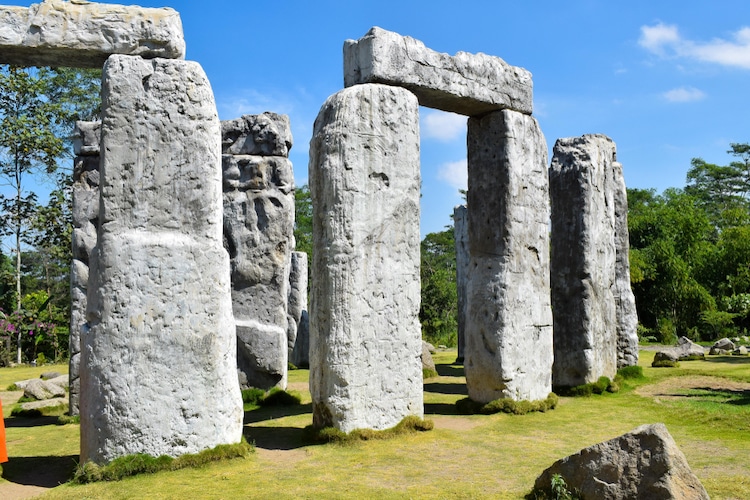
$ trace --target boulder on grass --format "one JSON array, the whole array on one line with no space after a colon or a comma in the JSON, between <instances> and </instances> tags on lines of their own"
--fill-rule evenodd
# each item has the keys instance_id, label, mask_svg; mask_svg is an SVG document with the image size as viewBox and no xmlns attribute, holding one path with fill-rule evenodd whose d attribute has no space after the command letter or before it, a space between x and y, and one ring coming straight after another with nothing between
<instances>
[{"instance_id":1,"label":"boulder on grass","mask_svg":"<svg viewBox=\"0 0 750 500\"><path fill-rule=\"evenodd\" d=\"M679 361L696 359L705 357L705 352L703 347L693 342L689 338L682 336L678 341L677 345L673 347L668 347L656 353L653 364L651 365L655 366L661 362L666 361Z\"/></svg>"},{"instance_id":2,"label":"boulder on grass","mask_svg":"<svg viewBox=\"0 0 750 500\"><path fill-rule=\"evenodd\" d=\"M52 408L57 407L64 406L68 404L68 398L53 398L45 400L29 402L21 404L21 409L24 410L35 410L33 409L41 410L45 408Z\"/></svg>"},{"instance_id":3,"label":"boulder on grass","mask_svg":"<svg viewBox=\"0 0 750 500\"><path fill-rule=\"evenodd\" d=\"M743 346L739 346L739 347L735 349L732 353L734 355L748 355L748 351L747 347Z\"/></svg>"},{"instance_id":4,"label":"boulder on grass","mask_svg":"<svg viewBox=\"0 0 750 500\"><path fill-rule=\"evenodd\" d=\"M69 386L69 377L66 373L65 375L60 375L54 378L47 380L48 383L54 384L66 390Z\"/></svg>"},{"instance_id":5,"label":"boulder on grass","mask_svg":"<svg viewBox=\"0 0 750 500\"><path fill-rule=\"evenodd\" d=\"M64 388L45 380L39 379L30 379L24 388L24 397L39 400L45 400L60 397L65 397L66 395Z\"/></svg>"},{"instance_id":6,"label":"boulder on grass","mask_svg":"<svg viewBox=\"0 0 750 500\"><path fill-rule=\"evenodd\" d=\"M61 376L61 373L54 371L50 371L52 372L45 372L40 375L40 378L44 380L49 380L54 379Z\"/></svg>"},{"instance_id":7,"label":"boulder on grass","mask_svg":"<svg viewBox=\"0 0 750 500\"><path fill-rule=\"evenodd\" d=\"M709 499L706 490L691 470L684 455L679 449L664 424L652 424L639 427L633 431L611 440L593 446L558 461L540 475L535 484L535 492L546 492L549 496L552 476L559 473L570 491L577 491L583 499L647 499L651 500L670 499Z\"/></svg>"},{"instance_id":8,"label":"boulder on grass","mask_svg":"<svg viewBox=\"0 0 750 500\"><path fill-rule=\"evenodd\" d=\"M726 337L716 341L711 348L711 350L716 349L720 349L726 351L733 351L737 347L730 339Z\"/></svg>"}]
</instances>

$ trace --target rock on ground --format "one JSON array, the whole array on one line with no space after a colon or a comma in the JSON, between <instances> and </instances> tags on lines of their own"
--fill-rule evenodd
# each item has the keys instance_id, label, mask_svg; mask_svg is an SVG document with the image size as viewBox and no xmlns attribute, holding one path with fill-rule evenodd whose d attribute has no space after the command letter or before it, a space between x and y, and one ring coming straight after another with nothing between
<instances>
[{"instance_id":1,"label":"rock on ground","mask_svg":"<svg viewBox=\"0 0 750 500\"><path fill-rule=\"evenodd\" d=\"M708 494L690 468L684 455L678 447L664 424L642 425L631 432L611 440L592 446L558 461L540 475L535 484L535 491L550 492L550 484L553 474L561 475L570 491L577 490L582 498L602 500L637 499L649 500L672 499L709 499Z\"/></svg>"},{"instance_id":2,"label":"rock on ground","mask_svg":"<svg viewBox=\"0 0 750 500\"><path fill-rule=\"evenodd\" d=\"M679 338L676 347L671 347L665 348L656 352L653 363L657 363L660 361L678 361L705 357L705 351L702 346L693 342L685 336Z\"/></svg>"},{"instance_id":3,"label":"rock on ground","mask_svg":"<svg viewBox=\"0 0 750 500\"><path fill-rule=\"evenodd\" d=\"M32 398L36 400L45 400L55 398L61 398L66 396L66 392L64 388L57 384L50 381L39 379L32 379L23 384L24 396L28 398Z\"/></svg>"}]
</instances>

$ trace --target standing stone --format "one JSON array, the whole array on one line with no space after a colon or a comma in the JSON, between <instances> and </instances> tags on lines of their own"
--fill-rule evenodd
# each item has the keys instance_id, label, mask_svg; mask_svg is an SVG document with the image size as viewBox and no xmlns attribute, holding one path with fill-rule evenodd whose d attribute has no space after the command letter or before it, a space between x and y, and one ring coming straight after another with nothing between
<instances>
[{"instance_id":1,"label":"standing stone","mask_svg":"<svg viewBox=\"0 0 750 500\"><path fill-rule=\"evenodd\" d=\"M419 202L420 190L418 101L408 90L376 84L354 86L336 93L325 102L316 120L310 150L310 184L314 213L313 287L310 312L310 389L313 401L313 425L317 427L333 426L346 433L359 428L382 429L392 427L409 415L423 416L423 396L421 362L421 332L418 316L420 301L420 273Z\"/></svg>"},{"instance_id":2,"label":"standing stone","mask_svg":"<svg viewBox=\"0 0 750 500\"><path fill-rule=\"evenodd\" d=\"M148 60L130 56L111 56L104 66L102 92L101 181L101 211L97 246L92 254L87 314L91 328L81 335L81 462L105 463L121 456L138 453L176 456L241 441L243 406L236 373L236 336L232 314L228 256L222 245L221 131L211 86L198 63L160 59Z\"/></svg>"},{"instance_id":3,"label":"standing stone","mask_svg":"<svg viewBox=\"0 0 750 500\"><path fill-rule=\"evenodd\" d=\"M265 389L275 387L286 388L288 363L287 312L291 251L294 246L294 183L292 166L287 157L292 142L288 116L265 113L261 115L247 115L235 120L222 122L224 198L224 242L231 259L232 302L237 328L237 360L241 388L255 387Z\"/></svg>"},{"instance_id":4,"label":"standing stone","mask_svg":"<svg viewBox=\"0 0 750 500\"><path fill-rule=\"evenodd\" d=\"M627 217L628 206L627 199L627 193L622 167L619 162L612 162L613 186L615 226L615 249L616 253L614 294L617 323L617 368L638 365L639 351L637 329L638 320L635 299L631 287L629 257L629 235Z\"/></svg>"},{"instance_id":5,"label":"standing stone","mask_svg":"<svg viewBox=\"0 0 750 500\"><path fill-rule=\"evenodd\" d=\"M466 302L467 287L470 259L468 235L469 237L467 207L464 205L454 207L453 222L454 220L454 234L456 257L457 308L458 312L457 324L458 326L457 338L458 350L456 363L463 363L464 359L465 336L466 322Z\"/></svg>"},{"instance_id":6,"label":"standing stone","mask_svg":"<svg viewBox=\"0 0 750 500\"><path fill-rule=\"evenodd\" d=\"M307 294L308 284L308 257L306 252L291 252L291 266L289 278L288 321L288 327L287 334L290 362L298 367L309 366L309 332L306 324L302 326L303 318L307 323L308 298Z\"/></svg>"},{"instance_id":7,"label":"standing stone","mask_svg":"<svg viewBox=\"0 0 750 500\"><path fill-rule=\"evenodd\" d=\"M471 275L467 285L467 305L464 367L469 398L484 403L501 398L511 398L515 400L538 400L546 398L551 390L552 342L552 316L550 308L548 238L549 202L546 168L547 156L545 140L534 118L517 112L506 110L470 118L468 124L468 226Z\"/></svg>"},{"instance_id":8,"label":"standing stone","mask_svg":"<svg viewBox=\"0 0 750 500\"><path fill-rule=\"evenodd\" d=\"M616 274L615 203L613 189L613 163L615 159L615 146L612 140L602 135L585 135L581 137L560 139L556 142L549 174L552 212L551 225L552 248L551 268L552 300L554 315L554 351L553 384L560 387L571 387L595 382L601 376L614 377L617 369L617 318L614 295Z\"/></svg>"},{"instance_id":9,"label":"standing stone","mask_svg":"<svg viewBox=\"0 0 750 500\"><path fill-rule=\"evenodd\" d=\"M73 260L71 266L71 311L69 345L69 413L73 416L79 415L80 373L80 337L82 329L88 328L86 321L86 296L88 287L90 255L96 244L99 214L99 166L100 162L99 151L101 128L101 122L86 122L78 121L76 125L74 136L74 153L77 155L74 160L72 196L73 231L71 235Z\"/></svg>"}]
</instances>

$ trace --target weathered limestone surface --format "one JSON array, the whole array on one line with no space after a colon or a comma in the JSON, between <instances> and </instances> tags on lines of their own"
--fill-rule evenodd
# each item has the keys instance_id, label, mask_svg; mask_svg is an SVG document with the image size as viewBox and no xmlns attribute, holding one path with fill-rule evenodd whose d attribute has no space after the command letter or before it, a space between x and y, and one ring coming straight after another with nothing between
<instances>
[{"instance_id":1,"label":"weathered limestone surface","mask_svg":"<svg viewBox=\"0 0 750 500\"><path fill-rule=\"evenodd\" d=\"M406 89L374 84L354 86L336 93L325 102L316 120L310 150L310 185L314 210L313 286L310 313L310 386L313 402L313 423L316 427L333 426L345 432L359 428L384 429L395 425L408 415L423 416L423 398L421 360L421 333L418 315L420 300L419 192L420 188L418 100Z\"/></svg>"},{"instance_id":2,"label":"weathered limestone surface","mask_svg":"<svg viewBox=\"0 0 750 500\"><path fill-rule=\"evenodd\" d=\"M140 453L175 456L241 440L243 411L236 371L236 340L230 290L229 258L222 245L221 130L213 95L205 74L197 63L116 55L109 58L103 70L101 160L101 207L99 237L91 262L87 317L92 328L81 335L81 460L102 463L127 454Z\"/></svg>"},{"instance_id":3,"label":"weathered limestone surface","mask_svg":"<svg viewBox=\"0 0 750 500\"><path fill-rule=\"evenodd\" d=\"M530 115L533 108L532 96L533 92L531 74L523 68L511 66L500 58L480 53L474 54L459 52L454 56L429 50L421 41L373 26L365 36L358 40L346 40L344 47L344 82L346 87L364 83L380 83L404 87L412 91L418 98L421 105L442 110L471 116L503 109L509 109Z\"/></svg>"},{"instance_id":4,"label":"weathered limestone surface","mask_svg":"<svg viewBox=\"0 0 750 500\"><path fill-rule=\"evenodd\" d=\"M540 475L535 484L535 491L544 491L550 494L550 485L553 474L560 474L570 490L577 490L581 498L608 500L631 499L647 499L651 500L670 499L709 499L707 492L690 468L685 457L664 424L642 425L631 432L611 440L593 446L558 461Z\"/></svg>"},{"instance_id":5,"label":"weathered limestone surface","mask_svg":"<svg viewBox=\"0 0 750 500\"><path fill-rule=\"evenodd\" d=\"M468 125L468 196L469 248L471 255L471 271L467 286L467 305L464 367L469 397L475 401L486 402L500 398L511 398L517 400L538 400L546 398L551 390L552 342L552 316L550 308L548 240L549 208L546 147L544 138L535 119L517 112L506 110L470 118Z\"/></svg>"},{"instance_id":6,"label":"weathered limestone surface","mask_svg":"<svg viewBox=\"0 0 750 500\"><path fill-rule=\"evenodd\" d=\"M656 353L652 365L656 365L661 361L672 361L676 362L682 360L691 360L705 357L705 349L700 345L683 336L679 338L676 346L672 347L667 347L661 350Z\"/></svg>"},{"instance_id":7,"label":"weathered limestone surface","mask_svg":"<svg viewBox=\"0 0 750 500\"><path fill-rule=\"evenodd\" d=\"M618 162L612 163L614 205L615 255L615 282L613 292L615 301L617 324L617 368L637 365L639 357L639 351L637 329L638 320L635 299L631 287L629 257L629 235L627 219L627 192L622 169L622 165Z\"/></svg>"},{"instance_id":8,"label":"weathered limestone surface","mask_svg":"<svg viewBox=\"0 0 750 500\"><path fill-rule=\"evenodd\" d=\"M458 309L457 354L457 362L463 362L464 358L465 335L466 323L466 300L468 276L470 267L470 257L468 235L468 218L467 207L464 205L454 207L453 222L454 220L454 234L456 257L457 308Z\"/></svg>"},{"instance_id":9,"label":"weathered limestone surface","mask_svg":"<svg viewBox=\"0 0 750 500\"><path fill-rule=\"evenodd\" d=\"M181 20L178 12L169 8L146 8L94 2L68 2L61 0L45 0L29 7L0 6L0 63L27 66L63 66L101 68L108 56L114 54L137 55L146 58L163 58L184 59L185 45Z\"/></svg>"},{"instance_id":10,"label":"weathered limestone surface","mask_svg":"<svg viewBox=\"0 0 750 500\"><path fill-rule=\"evenodd\" d=\"M309 366L309 331L307 326L308 308L308 257L306 252L291 252L291 264L289 278L288 310L288 327L287 334L290 362L298 366Z\"/></svg>"},{"instance_id":11,"label":"weathered limestone surface","mask_svg":"<svg viewBox=\"0 0 750 500\"><path fill-rule=\"evenodd\" d=\"M74 160L72 196L73 231L72 236L72 249L73 259L71 267L71 312L69 346L69 413L74 416L79 415L80 374L80 336L83 328L88 328L86 321L86 297L88 286L90 255L96 244L99 214L99 185L100 181L99 168L100 159L99 153L101 122L86 122L78 121L76 125L74 136L74 153L77 155Z\"/></svg>"},{"instance_id":12,"label":"weathered limestone surface","mask_svg":"<svg viewBox=\"0 0 750 500\"><path fill-rule=\"evenodd\" d=\"M601 376L614 377L617 369L617 318L614 295L616 271L615 210L612 183L615 144L608 137L601 135L585 135L581 137L559 139L554 146L553 158L549 172L552 213L551 222L552 252L551 267L552 300L554 315L554 351L553 382L555 386L570 387L594 382Z\"/></svg>"},{"instance_id":13,"label":"weathered limestone surface","mask_svg":"<svg viewBox=\"0 0 750 500\"><path fill-rule=\"evenodd\" d=\"M292 166L286 155L292 144L288 116L264 113L222 123L223 145L224 215L224 244L230 254L233 310L237 325L238 369L241 388L256 387L266 389L273 387L286 388L288 363L287 312L291 251L294 247L294 183Z\"/></svg>"}]
</instances>

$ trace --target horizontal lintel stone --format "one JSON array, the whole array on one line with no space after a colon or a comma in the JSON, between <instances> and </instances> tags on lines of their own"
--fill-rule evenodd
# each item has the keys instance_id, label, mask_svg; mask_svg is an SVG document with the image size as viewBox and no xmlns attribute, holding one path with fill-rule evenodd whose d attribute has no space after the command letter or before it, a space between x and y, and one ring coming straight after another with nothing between
<instances>
[{"instance_id":1,"label":"horizontal lintel stone","mask_svg":"<svg viewBox=\"0 0 750 500\"><path fill-rule=\"evenodd\" d=\"M454 56L429 50L421 41L373 26L365 36L358 40L347 40L344 45L344 81L345 87L366 83L379 83L404 87L417 95L420 105L469 116L479 115L496 110L509 109L525 114L531 114L533 109L533 90L531 73L522 68L509 65L501 58L480 53L474 54L459 52Z\"/></svg>"},{"instance_id":2,"label":"horizontal lintel stone","mask_svg":"<svg viewBox=\"0 0 750 500\"><path fill-rule=\"evenodd\" d=\"M179 13L171 8L149 8L90 2L67 2L60 0L45 0L28 8L11 6L0 6L0 64L9 64L23 66L40 66L94 68L101 68L108 57L113 54L133 55L150 58L185 59L185 44L183 30Z\"/></svg>"}]
</instances>

